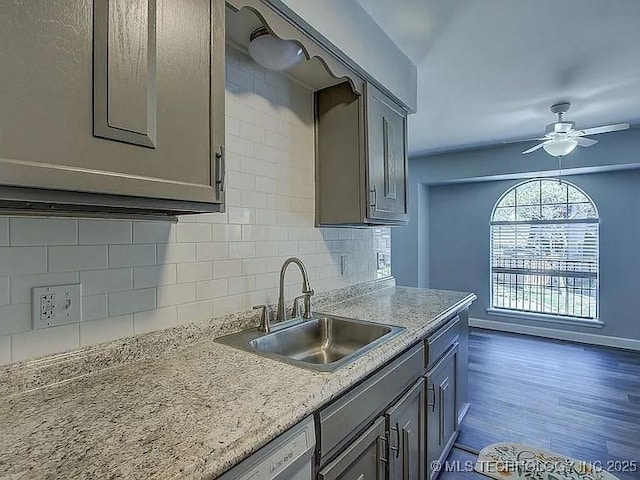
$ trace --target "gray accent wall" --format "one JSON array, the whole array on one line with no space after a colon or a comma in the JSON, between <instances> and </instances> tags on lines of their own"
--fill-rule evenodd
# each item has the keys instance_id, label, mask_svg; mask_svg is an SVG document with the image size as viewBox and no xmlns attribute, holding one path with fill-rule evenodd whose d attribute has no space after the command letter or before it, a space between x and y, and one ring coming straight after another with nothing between
<instances>
[{"instance_id":1,"label":"gray accent wall","mask_svg":"<svg viewBox=\"0 0 640 480\"><path fill-rule=\"evenodd\" d=\"M525 179L540 176L555 176L554 159L542 151L526 156L521 156L522 144L437 155L410 160L410 225L392 229L392 273L400 285L470 291L479 295L469 314L473 318L623 338L640 339L640 316L635 302L640 292L640 171L640 129L633 129L629 131L599 136L600 143L589 149L579 149L565 159L564 178L583 189L595 202L600 215L600 319L605 325L601 328L587 327L490 315L486 313L490 299L489 256L489 221L494 204L507 189Z\"/></svg>"},{"instance_id":2,"label":"gray accent wall","mask_svg":"<svg viewBox=\"0 0 640 480\"><path fill-rule=\"evenodd\" d=\"M600 320L604 322L602 329L546 323L493 316L486 313L490 299L489 253L490 249L489 222L493 206L503 192L520 181L511 180L430 187L430 232L429 255L431 260L429 274L431 287L444 289L470 291L478 294L478 300L472 305L471 316L476 318L572 330L601 335L640 339L640 321L636 299L640 291L640 215L640 170L625 172L612 172L574 176L566 179L584 190L597 205L601 219L600 230Z\"/></svg>"}]
</instances>

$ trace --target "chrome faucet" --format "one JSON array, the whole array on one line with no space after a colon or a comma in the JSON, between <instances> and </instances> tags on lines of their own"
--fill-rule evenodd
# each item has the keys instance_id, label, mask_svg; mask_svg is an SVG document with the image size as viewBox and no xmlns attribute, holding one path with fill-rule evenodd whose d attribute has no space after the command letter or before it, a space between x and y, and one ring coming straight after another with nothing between
<instances>
[{"instance_id":1,"label":"chrome faucet","mask_svg":"<svg viewBox=\"0 0 640 480\"><path fill-rule=\"evenodd\" d=\"M308 276L306 268L300 259L296 257L290 257L283 263L280 274L279 295L276 318L276 321L282 321L286 320L284 295L285 285L284 285L286 270L291 263L295 263L299 267L303 277L302 286L302 291L304 299L304 311L301 318L307 319L311 318L311 296L314 295L314 291L310 287ZM300 297L296 297L294 301L294 313L298 312L297 302Z\"/></svg>"}]
</instances>

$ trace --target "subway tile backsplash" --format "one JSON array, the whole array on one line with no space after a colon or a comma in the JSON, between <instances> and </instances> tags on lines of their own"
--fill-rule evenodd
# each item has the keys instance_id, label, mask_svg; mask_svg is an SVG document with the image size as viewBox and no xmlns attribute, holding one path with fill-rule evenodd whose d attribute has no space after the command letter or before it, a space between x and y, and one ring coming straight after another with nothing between
<instances>
[{"instance_id":1,"label":"subway tile backsplash","mask_svg":"<svg viewBox=\"0 0 640 480\"><path fill-rule=\"evenodd\" d=\"M314 228L314 140L312 92L285 77L258 67L246 54L227 48L227 213L181 217L177 223L165 222L22 217L0 218L0 365L205 319L251 308L255 303L276 303L279 269L286 256L298 255L308 267L312 287L318 292L371 280L389 274L389 268L377 270L376 252L382 252L390 259L390 232L388 227L360 229ZM34 330L31 317L31 287L72 283L83 283L83 322ZM292 298L300 288L300 275L293 267L287 274L287 298ZM341 256L347 255L347 272L341 273Z\"/></svg>"}]
</instances>

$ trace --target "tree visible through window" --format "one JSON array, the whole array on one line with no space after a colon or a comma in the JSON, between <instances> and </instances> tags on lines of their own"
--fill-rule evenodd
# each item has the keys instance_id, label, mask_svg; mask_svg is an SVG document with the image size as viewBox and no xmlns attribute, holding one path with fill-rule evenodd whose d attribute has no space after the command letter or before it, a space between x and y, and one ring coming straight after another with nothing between
<instances>
[{"instance_id":1,"label":"tree visible through window","mask_svg":"<svg viewBox=\"0 0 640 480\"><path fill-rule=\"evenodd\" d=\"M597 210L591 199L580 189L564 180L550 179L537 179L524 182L510 189L503 195L494 208L491 223L491 308L513 310L595 320L598 316L598 249L599 223Z\"/></svg>"}]
</instances>

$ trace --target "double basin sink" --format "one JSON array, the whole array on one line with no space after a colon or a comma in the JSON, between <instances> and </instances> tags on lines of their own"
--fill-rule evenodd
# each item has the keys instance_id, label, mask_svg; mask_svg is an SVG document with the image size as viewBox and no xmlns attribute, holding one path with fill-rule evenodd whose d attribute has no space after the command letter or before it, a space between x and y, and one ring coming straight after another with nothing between
<instances>
[{"instance_id":1,"label":"double basin sink","mask_svg":"<svg viewBox=\"0 0 640 480\"><path fill-rule=\"evenodd\" d=\"M308 320L298 318L274 325L272 333L262 333L256 328L218 338L217 342L247 351L273 358L294 365L321 372L331 372L354 361L371 350L401 333L405 327L394 326L334 316L320 314Z\"/></svg>"}]
</instances>

